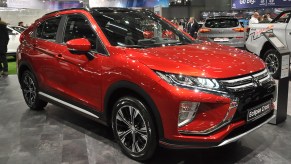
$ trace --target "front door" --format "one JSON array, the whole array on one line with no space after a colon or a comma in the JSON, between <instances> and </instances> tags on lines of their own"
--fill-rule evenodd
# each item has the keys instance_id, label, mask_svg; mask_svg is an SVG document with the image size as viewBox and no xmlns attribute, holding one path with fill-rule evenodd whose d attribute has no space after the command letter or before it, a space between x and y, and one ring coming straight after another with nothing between
<instances>
[{"instance_id":1,"label":"front door","mask_svg":"<svg viewBox=\"0 0 291 164\"><path fill-rule=\"evenodd\" d=\"M107 58L102 49L101 43L100 43L96 33L91 27L91 23L87 20L85 16L81 15L77 15L68 15L67 18L64 29L62 46L59 47L60 53L59 59L58 59L61 76L66 78L57 78L58 83L62 84L62 88L63 88L67 98L71 99L79 104L84 105L93 109L101 110L101 73L101 65L103 58ZM85 54L74 54L69 51L66 45L66 42L77 38L85 38L89 40L92 46L91 52L94 54L94 60L89 60Z\"/></svg>"}]
</instances>

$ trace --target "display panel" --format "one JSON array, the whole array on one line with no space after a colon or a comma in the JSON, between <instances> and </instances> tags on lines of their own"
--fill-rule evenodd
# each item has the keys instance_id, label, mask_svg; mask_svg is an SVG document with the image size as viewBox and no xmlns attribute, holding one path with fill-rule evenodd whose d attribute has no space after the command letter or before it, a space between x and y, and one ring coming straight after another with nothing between
<instances>
[{"instance_id":1,"label":"display panel","mask_svg":"<svg viewBox=\"0 0 291 164\"><path fill-rule=\"evenodd\" d=\"M52 1L34 0L8 0L7 3L7 7L14 8L22 8L39 9L57 10L72 8L83 7L83 3L81 3L78 1Z\"/></svg>"},{"instance_id":2,"label":"display panel","mask_svg":"<svg viewBox=\"0 0 291 164\"><path fill-rule=\"evenodd\" d=\"M240 9L253 8L257 8L274 7L290 7L291 5L291 0L232 0L232 9Z\"/></svg>"},{"instance_id":3,"label":"display panel","mask_svg":"<svg viewBox=\"0 0 291 164\"><path fill-rule=\"evenodd\" d=\"M56 1L48 1L50 2L45 2L46 9L53 10L59 10L71 8L79 8L83 7L83 3L81 3L78 1L58 1L60 2Z\"/></svg>"},{"instance_id":4,"label":"display panel","mask_svg":"<svg viewBox=\"0 0 291 164\"><path fill-rule=\"evenodd\" d=\"M102 3L100 3L100 0L89 0L89 6L92 7L153 7L159 5L163 7L168 7L169 3L169 0L102 0Z\"/></svg>"}]
</instances>

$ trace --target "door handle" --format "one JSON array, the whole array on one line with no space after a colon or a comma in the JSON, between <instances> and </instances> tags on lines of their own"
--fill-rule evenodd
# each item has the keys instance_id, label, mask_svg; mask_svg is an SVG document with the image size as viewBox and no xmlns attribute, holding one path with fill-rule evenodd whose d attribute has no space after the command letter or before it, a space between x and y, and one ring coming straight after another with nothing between
<instances>
[{"instance_id":1,"label":"door handle","mask_svg":"<svg viewBox=\"0 0 291 164\"><path fill-rule=\"evenodd\" d=\"M63 54L58 54L54 56L59 59L64 59L62 55Z\"/></svg>"}]
</instances>

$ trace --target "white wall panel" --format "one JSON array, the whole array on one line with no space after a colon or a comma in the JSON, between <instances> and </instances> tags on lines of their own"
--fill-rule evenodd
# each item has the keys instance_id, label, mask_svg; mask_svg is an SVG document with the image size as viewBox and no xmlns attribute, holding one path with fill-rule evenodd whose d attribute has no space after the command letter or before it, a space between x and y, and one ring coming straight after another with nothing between
<instances>
[{"instance_id":1,"label":"white wall panel","mask_svg":"<svg viewBox=\"0 0 291 164\"><path fill-rule=\"evenodd\" d=\"M29 25L33 23L37 19L41 17L45 14L51 11L47 10L33 9L18 9L4 8L0 8L0 15L1 19L7 23L11 24L12 25L16 25L19 23L17 22L23 21L24 23L24 25Z\"/></svg>"}]
</instances>

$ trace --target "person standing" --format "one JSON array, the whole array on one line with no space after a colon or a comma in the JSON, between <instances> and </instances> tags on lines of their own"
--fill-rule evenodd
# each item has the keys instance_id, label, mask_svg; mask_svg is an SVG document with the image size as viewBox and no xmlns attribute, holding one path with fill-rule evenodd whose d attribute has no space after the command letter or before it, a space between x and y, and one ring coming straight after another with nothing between
<instances>
[{"instance_id":1,"label":"person standing","mask_svg":"<svg viewBox=\"0 0 291 164\"><path fill-rule=\"evenodd\" d=\"M258 12L254 12L254 13L249 21L249 25L259 23L259 19L258 21L259 16L260 16Z\"/></svg>"},{"instance_id":2,"label":"person standing","mask_svg":"<svg viewBox=\"0 0 291 164\"><path fill-rule=\"evenodd\" d=\"M24 27L24 22L20 21L22 22L18 22L18 26Z\"/></svg>"},{"instance_id":3,"label":"person standing","mask_svg":"<svg viewBox=\"0 0 291 164\"><path fill-rule=\"evenodd\" d=\"M270 22L267 15L263 15L262 17L262 21L259 22L261 23L270 23Z\"/></svg>"},{"instance_id":4,"label":"person standing","mask_svg":"<svg viewBox=\"0 0 291 164\"><path fill-rule=\"evenodd\" d=\"M8 41L9 43L9 36L7 28L7 24L1 20L1 17L0 20L0 39L1 37L0 46L0 72L2 77L7 77L8 75L8 64L6 56Z\"/></svg>"},{"instance_id":5,"label":"person standing","mask_svg":"<svg viewBox=\"0 0 291 164\"><path fill-rule=\"evenodd\" d=\"M273 19L271 17L269 13L266 14L266 15L269 22L272 22Z\"/></svg>"},{"instance_id":6,"label":"person standing","mask_svg":"<svg viewBox=\"0 0 291 164\"><path fill-rule=\"evenodd\" d=\"M190 16L189 21L187 25L187 31L189 34L191 36L196 39L197 37L197 33L199 29L199 25L195 19L193 18L195 17L191 17Z\"/></svg>"}]
</instances>

